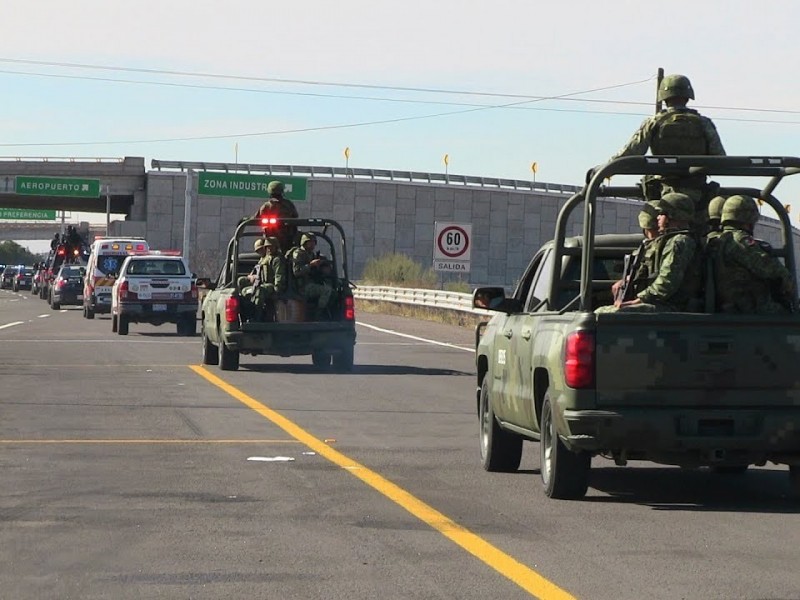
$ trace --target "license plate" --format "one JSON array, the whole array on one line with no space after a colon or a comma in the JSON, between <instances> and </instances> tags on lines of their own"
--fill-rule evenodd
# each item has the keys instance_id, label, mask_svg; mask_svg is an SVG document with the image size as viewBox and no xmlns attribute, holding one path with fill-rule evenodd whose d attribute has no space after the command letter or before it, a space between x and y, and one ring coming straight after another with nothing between
<instances>
[{"instance_id":1,"label":"license plate","mask_svg":"<svg viewBox=\"0 0 800 600\"><path fill-rule=\"evenodd\" d=\"M167 309L167 305L165 304L153 304L153 311L166 311Z\"/></svg>"}]
</instances>

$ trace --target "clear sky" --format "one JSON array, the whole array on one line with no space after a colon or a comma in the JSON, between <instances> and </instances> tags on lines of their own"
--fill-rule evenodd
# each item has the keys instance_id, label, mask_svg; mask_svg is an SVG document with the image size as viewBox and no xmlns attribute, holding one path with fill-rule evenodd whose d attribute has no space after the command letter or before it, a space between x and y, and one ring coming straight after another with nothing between
<instances>
[{"instance_id":1,"label":"clear sky","mask_svg":"<svg viewBox=\"0 0 800 600\"><path fill-rule=\"evenodd\" d=\"M674 0L668 4L635 0L494 0L354 0L228 1L188 0L4 0L0 52L0 83L4 92L0 120L0 156L108 157L137 156L153 159L235 162L258 163L345 166L344 148L350 147L350 167L444 172L443 156L449 155L449 173L529 179L533 162L538 163L537 181L580 184L587 169L603 161L620 148L653 108L657 68L690 76L697 96L692 106L715 121L729 155L800 155L800 80L793 71L800 53L800 3L795 0ZM800 210L800 181L780 186L777 196L793 206L793 221Z\"/></svg>"}]
</instances>

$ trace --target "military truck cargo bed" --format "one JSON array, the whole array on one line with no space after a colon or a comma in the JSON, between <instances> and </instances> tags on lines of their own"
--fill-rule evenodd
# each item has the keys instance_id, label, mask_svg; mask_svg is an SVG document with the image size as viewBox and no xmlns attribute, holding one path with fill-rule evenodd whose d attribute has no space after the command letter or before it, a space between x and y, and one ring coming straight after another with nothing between
<instances>
[{"instance_id":1,"label":"military truck cargo bed","mask_svg":"<svg viewBox=\"0 0 800 600\"><path fill-rule=\"evenodd\" d=\"M476 407L480 423L480 448L483 467L490 471L513 471L519 467L523 440L539 441L543 491L552 498L580 498L587 492L592 456L605 456L621 466L634 459L733 473L770 462L789 465L790 492L800 498L800 317L795 296L785 314L732 314L716 312L712 263L705 255L698 255L707 266L703 289L695 296L698 312L595 312L596 308L614 303L610 285L623 279L625 256L637 247L642 235L595 234L596 205L604 198L642 198L640 189L603 187L600 182L620 173L646 175L702 173L771 178L763 189L720 187L720 195L745 194L760 198L775 211L783 230L783 245L771 250L795 279L793 236L786 209L772 194L783 176L800 173L800 158L701 157L625 157L598 168L588 186L565 203L558 216L554 238L535 254L510 298L502 288L477 288L473 305L496 313L476 330ZM566 237L570 213L583 207L583 236Z\"/></svg>"}]
</instances>

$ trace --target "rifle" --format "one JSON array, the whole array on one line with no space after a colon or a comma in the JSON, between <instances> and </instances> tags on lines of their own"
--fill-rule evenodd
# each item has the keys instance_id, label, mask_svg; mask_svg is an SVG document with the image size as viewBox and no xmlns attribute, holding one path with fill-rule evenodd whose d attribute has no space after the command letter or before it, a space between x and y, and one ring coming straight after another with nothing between
<instances>
[{"instance_id":1,"label":"rifle","mask_svg":"<svg viewBox=\"0 0 800 600\"><path fill-rule=\"evenodd\" d=\"M635 254L629 254L625 255L622 282L614 299L617 302L624 302L632 299L635 291L634 284L634 278L639 269L645 253L645 242L643 241Z\"/></svg>"}]
</instances>

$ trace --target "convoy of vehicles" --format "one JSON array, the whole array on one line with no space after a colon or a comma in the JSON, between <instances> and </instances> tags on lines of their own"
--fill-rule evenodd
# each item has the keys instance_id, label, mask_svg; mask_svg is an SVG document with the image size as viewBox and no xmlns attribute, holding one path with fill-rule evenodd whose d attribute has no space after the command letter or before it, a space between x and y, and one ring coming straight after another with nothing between
<instances>
[{"instance_id":1,"label":"convoy of vehicles","mask_svg":"<svg viewBox=\"0 0 800 600\"><path fill-rule=\"evenodd\" d=\"M176 324L178 335L192 336L196 334L198 302L198 290L194 275L190 272L187 261L182 256L157 253L146 253L126 257L113 284L111 306L112 331L122 335L128 335L130 323L146 323L157 325L172 323Z\"/></svg>"},{"instance_id":2,"label":"convoy of vehicles","mask_svg":"<svg viewBox=\"0 0 800 600\"><path fill-rule=\"evenodd\" d=\"M475 305L494 311L496 316L478 328L476 343L477 388L476 405L480 423L479 438L483 467L491 472L517 470L524 440L539 441L543 490L552 498L580 498L586 493L592 456L602 455L622 466L632 459L689 467L709 467L718 472L743 472L750 464L787 463L794 493L800 496L800 384L796 372L797 342L800 337L800 314L748 315L714 314L713 300L702 313L632 313L594 314L595 307L613 302L609 287L622 276L624 257L642 240L640 235L595 235L596 207L607 197L641 197L639 187L606 187L600 183L617 175L686 175L690 173L738 177L768 177L765 188L731 187L719 189L720 195L745 194L760 198L775 210L783 229L783 246L772 250L796 274L792 230L785 207L772 194L783 177L800 172L800 158L694 157L647 157L620 158L597 170L587 187L565 203L557 219L554 238L536 253L510 298L501 287L475 290ZM584 236L567 238L569 218L581 207Z\"/></svg>"},{"instance_id":3,"label":"convoy of vehicles","mask_svg":"<svg viewBox=\"0 0 800 600\"><path fill-rule=\"evenodd\" d=\"M334 220L319 218L278 220L268 217L242 220L228 245L226 257L219 276L204 299L201 307L202 349L202 364L216 364L223 370L238 370L240 354L285 356L311 355L314 366L325 369L332 365L335 371L346 372L352 370L356 336L354 303L347 268L347 257L344 230ZM256 238L274 233L277 227L297 228L315 234L318 242L325 246L323 253L329 256L332 269L327 281L333 288L329 319L309 320L312 314L302 296L293 293L291 279L287 291L276 300L275 313L272 318L264 320L249 318L248 304L237 284L238 278L251 272L260 257L255 253L250 251Z\"/></svg>"}]
</instances>

